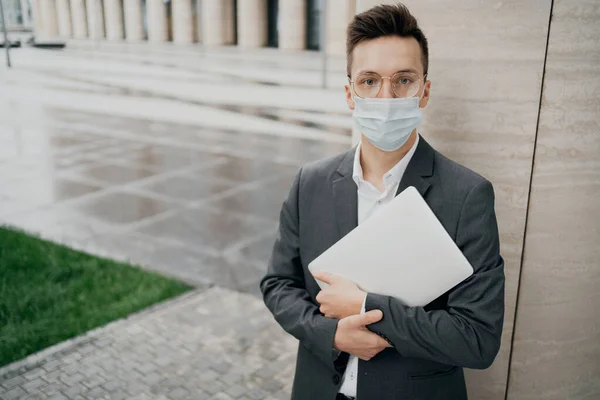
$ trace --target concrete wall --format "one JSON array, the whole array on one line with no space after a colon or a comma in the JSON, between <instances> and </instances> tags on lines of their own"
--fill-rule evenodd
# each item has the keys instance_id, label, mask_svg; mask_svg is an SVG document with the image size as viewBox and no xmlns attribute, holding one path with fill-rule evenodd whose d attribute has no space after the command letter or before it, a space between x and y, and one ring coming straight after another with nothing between
<instances>
[{"instance_id":1,"label":"concrete wall","mask_svg":"<svg viewBox=\"0 0 600 400\"><path fill-rule=\"evenodd\" d=\"M524 257L522 268L513 353L509 385L509 399L530 400L568 400L600 399L600 161L600 8L597 0L554 0L538 133L536 144Z\"/></svg>"},{"instance_id":2,"label":"concrete wall","mask_svg":"<svg viewBox=\"0 0 600 400\"><path fill-rule=\"evenodd\" d=\"M492 367L484 371L466 371L470 398L479 399L502 400L505 394L520 270L532 160L533 155L551 0L528 2L509 0L502 2L463 0L445 4L443 13L437 0L410 0L405 3L417 18L429 41L430 51L429 78L432 82L431 100L426 110L422 134L442 153L485 176L493 182L496 195L496 207L506 274L506 306L505 325L500 353Z\"/></svg>"}]
</instances>

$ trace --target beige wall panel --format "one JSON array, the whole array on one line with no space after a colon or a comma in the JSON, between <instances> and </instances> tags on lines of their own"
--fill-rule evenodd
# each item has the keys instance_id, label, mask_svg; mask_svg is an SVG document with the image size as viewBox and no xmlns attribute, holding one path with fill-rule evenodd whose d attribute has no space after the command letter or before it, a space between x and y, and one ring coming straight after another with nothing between
<instances>
[{"instance_id":1,"label":"beige wall panel","mask_svg":"<svg viewBox=\"0 0 600 400\"><path fill-rule=\"evenodd\" d=\"M430 57L429 78L432 82L431 100L425 112L425 119L421 131L425 138L444 154L483 175L493 182L496 193L496 207L507 279L505 326L501 351L492 367L484 371L466 371L470 399L504 400L523 239L529 182L541 86L541 82L551 1L524 2L517 0L498 2L466 0L442 3L434 0L408 0L404 2L416 17L429 40ZM358 1L357 12L366 9L368 5L381 1Z\"/></svg>"},{"instance_id":2,"label":"beige wall panel","mask_svg":"<svg viewBox=\"0 0 600 400\"><path fill-rule=\"evenodd\" d=\"M509 386L509 400L585 400L600 399L600 122L600 9L597 0L554 0L543 96L532 186L514 344Z\"/></svg>"},{"instance_id":3,"label":"beige wall panel","mask_svg":"<svg viewBox=\"0 0 600 400\"><path fill-rule=\"evenodd\" d=\"M498 2L465 0L442 4L433 0L423 1L411 0L404 2L415 15L429 40L430 54L429 78L432 82L431 100L425 114L422 133L435 147L446 155L490 179L494 185L496 196L496 209L500 233L502 254L505 259L506 285L506 315L501 350L493 366L485 371L466 371L470 398L477 399L503 400L505 393L521 258L532 160L551 0L525 2L518 0Z\"/></svg>"}]
</instances>

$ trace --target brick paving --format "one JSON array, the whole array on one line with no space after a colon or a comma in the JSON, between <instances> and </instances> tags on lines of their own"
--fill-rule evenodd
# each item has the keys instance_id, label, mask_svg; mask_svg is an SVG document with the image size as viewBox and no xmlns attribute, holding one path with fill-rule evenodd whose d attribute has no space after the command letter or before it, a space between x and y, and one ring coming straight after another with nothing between
<instances>
[{"instance_id":1,"label":"brick paving","mask_svg":"<svg viewBox=\"0 0 600 400\"><path fill-rule=\"evenodd\" d=\"M50 354L14 369L16 365L0 371L0 399L173 399L288 399L290 394L297 342L276 325L260 300L252 296L227 289L214 287L206 290L200 289L124 320L118 321L71 341L57 349L49 349Z\"/></svg>"}]
</instances>

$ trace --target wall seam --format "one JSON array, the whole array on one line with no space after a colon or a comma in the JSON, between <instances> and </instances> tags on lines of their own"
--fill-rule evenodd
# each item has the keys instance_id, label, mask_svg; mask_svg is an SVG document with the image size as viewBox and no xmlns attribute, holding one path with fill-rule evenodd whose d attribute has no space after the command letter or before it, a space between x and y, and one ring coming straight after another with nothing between
<instances>
[{"instance_id":1,"label":"wall seam","mask_svg":"<svg viewBox=\"0 0 600 400\"><path fill-rule=\"evenodd\" d=\"M551 4L550 9L544 59L542 73L541 83L535 134L529 181L525 219L523 234L523 238L519 271L519 279L517 289L515 307L515 311L513 319L513 327L511 336L507 376L505 388L505 400L509 400L509 390L514 348L515 334L517 326L518 314L518 308L520 296L523 271L524 258L526 246L528 222L531 205L531 195L536 155L540 121L545 83L545 79L552 20L553 16L554 0L551 0Z\"/></svg>"}]
</instances>

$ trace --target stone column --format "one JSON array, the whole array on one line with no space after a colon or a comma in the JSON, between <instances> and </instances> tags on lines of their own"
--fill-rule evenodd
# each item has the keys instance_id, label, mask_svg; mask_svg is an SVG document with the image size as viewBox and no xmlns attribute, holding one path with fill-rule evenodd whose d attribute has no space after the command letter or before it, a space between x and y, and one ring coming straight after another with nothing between
<instances>
[{"instance_id":1,"label":"stone column","mask_svg":"<svg viewBox=\"0 0 600 400\"><path fill-rule=\"evenodd\" d=\"M346 31L347 26L355 14L355 0L339 0L334 2L330 1L326 1L326 42L325 46L327 54L340 56L345 55Z\"/></svg>"},{"instance_id":2,"label":"stone column","mask_svg":"<svg viewBox=\"0 0 600 400\"><path fill-rule=\"evenodd\" d=\"M69 0L56 0L57 17L58 21L58 27L59 35L64 38L71 38L72 34L71 12L69 4Z\"/></svg>"},{"instance_id":3,"label":"stone column","mask_svg":"<svg viewBox=\"0 0 600 400\"><path fill-rule=\"evenodd\" d=\"M266 0L245 0L237 2L237 6L238 38L237 43L239 47L251 48L264 47L267 43L268 26L267 13L267 4Z\"/></svg>"},{"instance_id":4,"label":"stone column","mask_svg":"<svg viewBox=\"0 0 600 400\"><path fill-rule=\"evenodd\" d=\"M146 0L146 6L148 30L148 40L151 42L158 43L167 42L169 39L169 23L167 13L167 6L163 0Z\"/></svg>"},{"instance_id":5,"label":"stone column","mask_svg":"<svg viewBox=\"0 0 600 400\"><path fill-rule=\"evenodd\" d=\"M301 50L306 48L306 0L285 0L279 2L279 12L278 19L279 33L278 44L281 49Z\"/></svg>"},{"instance_id":6,"label":"stone column","mask_svg":"<svg viewBox=\"0 0 600 400\"><path fill-rule=\"evenodd\" d=\"M87 16L86 11L85 0L70 0L71 8L72 23L73 33L73 37L77 39L84 39L88 37Z\"/></svg>"},{"instance_id":7,"label":"stone column","mask_svg":"<svg viewBox=\"0 0 600 400\"><path fill-rule=\"evenodd\" d=\"M39 0L33 0L31 1L32 7L32 23L34 31L36 37L40 35L43 35L43 25L41 15L40 3Z\"/></svg>"},{"instance_id":8,"label":"stone column","mask_svg":"<svg viewBox=\"0 0 600 400\"><path fill-rule=\"evenodd\" d=\"M201 0L200 21L200 35L203 45L210 46L232 44L234 41L234 0Z\"/></svg>"},{"instance_id":9,"label":"stone column","mask_svg":"<svg viewBox=\"0 0 600 400\"><path fill-rule=\"evenodd\" d=\"M398 3L398 1L396 0L356 0L356 14L360 13L367 10L373 7L383 4L388 4L393 5Z\"/></svg>"},{"instance_id":10,"label":"stone column","mask_svg":"<svg viewBox=\"0 0 600 400\"><path fill-rule=\"evenodd\" d=\"M105 38L105 32L104 13L103 9L102 0L86 0L87 11L87 15L89 34L89 38L93 40L97 40Z\"/></svg>"},{"instance_id":11,"label":"stone column","mask_svg":"<svg viewBox=\"0 0 600 400\"><path fill-rule=\"evenodd\" d=\"M123 7L124 5L124 14L126 38L128 41L137 42L145 39L145 35L143 23L143 17L142 0L124 0Z\"/></svg>"},{"instance_id":12,"label":"stone column","mask_svg":"<svg viewBox=\"0 0 600 400\"><path fill-rule=\"evenodd\" d=\"M194 10L192 10L192 0L172 0L172 9L173 43L179 43L186 44L194 42L195 37L194 32Z\"/></svg>"},{"instance_id":13,"label":"stone column","mask_svg":"<svg viewBox=\"0 0 600 400\"><path fill-rule=\"evenodd\" d=\"M223 26L224 44L232 44L236 43L236 9L235 5L237 0L225 0L223 4L223 17L222 15Z\"/></svg>"},{"instance_id":14,"label":"stone column","mask_svg":"<svg viewBox=\"0 0 600 400\"><path fill-rule=\"evenodd\" d=\"M108 40L119 41L124 38L124 29L123 8L123 4L122 0L104 0L104 11L106 26L106 36Z\"/></svg>"},{"instance_id":15,"label":"stone column","mask_svg":"<svg viewBox=\"0 0 600 400\"><path fill-rule=\"evenodd\" d=\"M58 26L56 4L56 0L41 0L36 3L39 5L39 12L37 16L40 20L40 24L35 27L40 28L40 32L36 32L39 39L40 38L53 38L59 35Z\"/></svg>"}]
</instances>

